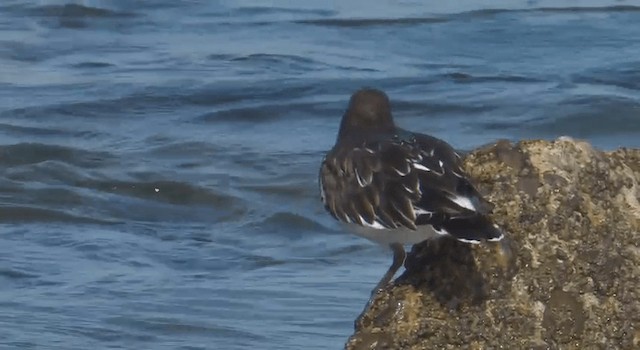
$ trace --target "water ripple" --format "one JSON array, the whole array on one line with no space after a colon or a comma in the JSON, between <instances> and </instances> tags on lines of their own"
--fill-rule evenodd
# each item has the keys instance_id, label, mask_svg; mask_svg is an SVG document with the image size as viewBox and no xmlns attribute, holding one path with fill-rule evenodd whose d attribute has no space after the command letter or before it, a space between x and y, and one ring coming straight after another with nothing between
<instances>
[{"instance_id":1,"label":"water ripple","mask_svg":"<svg viewBox=\"0 0 640 350\"><path fill-rule=\"evenodd\" d=\"M9 268L4 268L0 267L0 277L3 277L11 279L22 279L37 278L40 276L33 274L29 273L15 269Z\"/></svg>"},{"instance_id":2,"label":"water ripple","mask_svg":"<svg viewBox=\"0 0 640 350\"><path fill-rule=\"evenodd\" d=\"M35 223L52 222L76 224L86 223L101 224L110 224L113 222L69 214L62 211L43 208L24 206L12 206L0 205L0 223L11 223L28 222Z\"/></svg>"},{"instance_id":3,"label":"water ripple","mask_svg":"<svg viewBox=\"0 0 640 350\"><path fill-rule=\"evenodd\" d=\"M87 151L79 149L54 145L35 143L20 143L14 145L0 146L0 165L11 167L31 164L35 164L47 161L57 161L78 166L85 168L99 168L113 161L116 158L106 152L99 152Z\"/></svg>"},{"instance_id":4,"label":"water ripple","mask_svg":"<svg viewBox=\"0 0 640 350\"><path fill-rule=\"evenodd\" d=\"M426 17L422 18L364 18L360 19L344 18L320 19L299 20L298 23L330 27L346 27L351 28L372 27L385 26L383 27L396 26L405 26L425 24L433 24L447 22L448 18L432 17Z\"/></svg>"},{"instance_id":5,"label":"water ripple","mask_svg":"<svg viewBox=\"0 0 640 350\"><path fill-rule=\"evenodd\" d=\"M284 231L285 228L290 227L295 227L300 229L300 232L307 232L312 231L319 232L328 231L330 230L318 222L307 217L289 212L277 212L258 222L252 223L248 226L253 228L254 230L262 232L275 232ZM302 233L297 234L299 237Z\"/></svg>"},{"instance_id":6,"label":"water ripple","mask_svg":"<svg viewBox=\"0 0 640 350\"><path fill-rule=\"evenodd\" d=\"M581 73L575 75L574 82L579 83L597 85L610 85L632 90L640 90L640 61L630 62L626 64L594 69Z\"/></svg>"},{"instance_id":7,"label":"water ripple","mask_svg":"<svg viewBox=\"0 0 640 350\"><path fill-rule=\"evenodd\" d=\"M87 6L75 4L67 4L63 5L52 5L33 7L28 10L32 15L48 17L86 18L111 18L132 17L136 15L131 12L126 12L96 7Z\"/></svg>"},{"instance_id":8,"label":"water ripple","mask_svg":"<svg viewBox=\"0 0 640 350\"><path fill-rule=\"evenodd\" d=\"M480 17L491 16L501 14L505 14L534 13L538 12L543 13L596 13L619 12L636 12L640 11L640 6L628 5L615 5L613 6L574 6L542 7L520 8L509 9L507 8L494 8L475 10L458 13L455 16L463 18L468 17Z\"/></svg>"}]
</instances>

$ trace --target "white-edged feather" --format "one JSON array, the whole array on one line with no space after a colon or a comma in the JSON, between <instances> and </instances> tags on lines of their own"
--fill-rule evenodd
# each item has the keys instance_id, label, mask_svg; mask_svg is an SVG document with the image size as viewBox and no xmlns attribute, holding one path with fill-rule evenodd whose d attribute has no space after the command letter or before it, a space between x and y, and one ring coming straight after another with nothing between
<instances>
[{"instance_id":1,"label":"white-edged feather","mask_svg":"<svg viewBox=\"0 0 640 350\"><path fill-rule=\"evenodd\" d=\"M445 175L444 174L445 172L444 168L441 168L441 172L435 171L421 164L417 163L412 163L413 167L416 169L424 171L431 172L439 176Z\"/></svg>"},{"instance_id":2,"label":"white-edged feather","mask_svg":"<svg viewBox=\"0 0 640 350\"><path fill-rule=\"evenodd\" d=\"M408 192L412 194L416 192L405 185L404 184L402 185L404 189Z\"/></svg>"},{"instance_id":3,"label":"white-edged feather","mask_svg":"<svg viewBox=\"0 0 640 350\"><path fill-rule=\"evenodd\" d=\"M414 168L415 168L419 170L430 172L432 172L432 170L421 164L417 163L413 163Z\"/></svg>"},{"instance_id":4,"label":"white-edged feather","mask_svg":"<svg viewBox=\"0 0 640 350\"><path fill-rule=\"evenodd\" d=\"M410 170L409 168L406 172L403 172L396 168L393 168L396 172L398 174L401 176L407 176L405 175L409 174Z\"/></svg>"},{"instance_id":5,"label":"white-edged feather","mask_svg":"<svg viewBox=\"0 0 640 350\"><path fill-rule=\"evenodd\" d=\"M356 167L355 172L356 178L358 183L360 187L364 187L368 185L369 184L365 181L367 180L362 179Z\"/></svg>"}]
</instances>

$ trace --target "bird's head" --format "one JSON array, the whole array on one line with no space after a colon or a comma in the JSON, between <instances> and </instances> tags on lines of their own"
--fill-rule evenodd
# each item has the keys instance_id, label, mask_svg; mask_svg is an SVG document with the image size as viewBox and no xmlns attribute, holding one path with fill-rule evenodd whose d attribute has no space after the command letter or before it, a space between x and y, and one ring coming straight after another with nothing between
<instances>
[{"instance_id":1,"label":"bird's head","mask_svg":"<svg viewBox=\"0 0 640 350\"><path fill-rule=\"evenodd\" d=\"M395 128L391 112L391 108L389 98L383 91L371 88L364 88L355 92L351 97L347 108L341 122L339 138L355 132L378 132L391 130Z\"/></svg>"}]
</instances>

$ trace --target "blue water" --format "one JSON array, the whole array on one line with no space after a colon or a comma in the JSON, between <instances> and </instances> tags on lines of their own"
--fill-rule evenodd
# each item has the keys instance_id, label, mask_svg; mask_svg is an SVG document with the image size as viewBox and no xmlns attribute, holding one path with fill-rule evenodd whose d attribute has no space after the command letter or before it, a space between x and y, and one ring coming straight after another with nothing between
<instances>
[{"instance_id":1,"label":"blue water","mask_svg":"<svg viewBox=\"0 0 640 350\"><path fill-rule=\"evenodd\" d=\"M391 262L387 250L343 232L322 209L315 181L320 160L335 140L339 119L351 92L361 86L375 86L390 93L398 125L444 138L457 147L468 150L496 139L555 138L563 134L585 139L603 149L640 146L640 2L623 1L409 1L348 1L344 3L286 1L47 1L3 0L0 4L0 349L341 349L372 288Z\"/></svg>"}]
</instances>

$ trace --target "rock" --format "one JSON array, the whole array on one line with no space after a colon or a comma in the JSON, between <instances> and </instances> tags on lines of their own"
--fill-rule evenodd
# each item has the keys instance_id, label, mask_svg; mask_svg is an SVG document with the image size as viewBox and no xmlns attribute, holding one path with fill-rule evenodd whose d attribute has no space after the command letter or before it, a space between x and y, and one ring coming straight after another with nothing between
<instances>
[{"instance_id":1,"label":"rock","mask_svg":"<svg viewBox=\"0 0 640 350\"><path fill-rule=\"evenodd\" d=\"M350 349L638 349L640 339L640 150L623 148L610 152L595 151L588 143L565 138L554 141L523 141L514 145L504 140L471 152L465 159L467 169L479 188L495 205L493 218L507 232L509 240L501 244L468 245L445 239L424 242L413 247L405 264L406 271L385 291L378 294L371 306L356 323L355 331L345 346Z\"/></svg>"}]
</instances>

